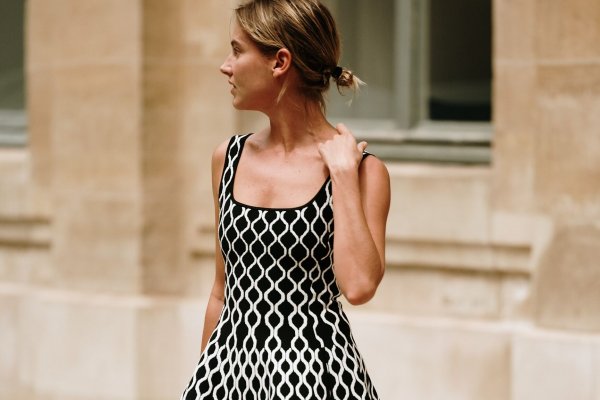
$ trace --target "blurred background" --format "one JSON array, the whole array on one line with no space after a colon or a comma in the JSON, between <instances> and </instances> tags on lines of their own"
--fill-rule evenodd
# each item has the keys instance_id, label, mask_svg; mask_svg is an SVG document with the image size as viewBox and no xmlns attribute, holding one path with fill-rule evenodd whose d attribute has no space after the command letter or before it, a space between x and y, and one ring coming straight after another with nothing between
<instances>
[{"instance_id":1,"label":"blurred background","mask_svg":"<svg viewBox=\"0 0 600 400\"><path fill-rule=\"evenodd\" d=\"M456 400L599 400L600 388L600 1L588 0L330 0L344 38L343 64L369 83L351 105L333 89L330 93L330 120L346 122L388 166L392 182L392 201L388 228L386 276L374 300L361 307L344 306L381 399ZM209 161L213 148L231 135L251 131L265 122L259 115L233 110L227 82L217 69L229 51L229 26L234 0L3 0L0 4L0 398L10 400L99 400L178 399L198 361L204 310L213 278L214 234Z\"/></svg>"}]
</instances>

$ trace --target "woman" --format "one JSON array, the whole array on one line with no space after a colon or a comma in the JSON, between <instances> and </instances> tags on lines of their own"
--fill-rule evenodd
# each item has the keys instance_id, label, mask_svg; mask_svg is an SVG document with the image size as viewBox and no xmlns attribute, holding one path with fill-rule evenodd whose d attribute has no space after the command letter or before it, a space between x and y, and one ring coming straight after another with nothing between
<instances>
[{"instance_id":1,"label":"woman","mask_svg":"<svg viewBox=\"0 0 600 400\"><path fill-rule=\"evenodd\" d=\"M357 143L346 127L341 124L334 128L326 121L324 95L332 79L340 87L356 88L360 81L348 70L338 67L340 45L334 21L329 11L316 0L253 0L237 8L232 26L231 43L232 50L220 69L229 78L234 108L260 111L268 116L270 124L260 132L232 137L214 151L212 163L213 189L218 230L215 280L206 313L200 362L181 399L378 399L377 395L353 338L339 299L342 294L351 304L362 304L372 298L384 272L384 236L390 198L389 177L384 164L364 151L366 142Z\"/></svg>"}]
</instances>

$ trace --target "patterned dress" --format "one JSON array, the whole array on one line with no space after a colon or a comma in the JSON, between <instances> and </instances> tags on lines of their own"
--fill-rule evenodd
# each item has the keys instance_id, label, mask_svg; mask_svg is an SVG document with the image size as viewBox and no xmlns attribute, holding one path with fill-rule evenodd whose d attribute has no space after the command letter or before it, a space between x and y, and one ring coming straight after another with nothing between
<instances>
[{"instance_id":1,"label":"patterned dress","mask_svg":"<svg viewBox=\"0 0 600 400\"><path fill-rule=\"evenodd\" d=\"M327 179L314 197L304 205L293 208L261 208L240 203L233 196L233 185L240 156L248 135L233 136L228 146L219 192L220 213L218 235L225 264L225 302L217 324L201 356L195 373L182 396L182 400L279 400L290 399L332 400L353 399L374 400L378 397L353 338L348 320L338 299L340 295L333 269L333 220L331 180Z\"/></svg>"}]
</instances>

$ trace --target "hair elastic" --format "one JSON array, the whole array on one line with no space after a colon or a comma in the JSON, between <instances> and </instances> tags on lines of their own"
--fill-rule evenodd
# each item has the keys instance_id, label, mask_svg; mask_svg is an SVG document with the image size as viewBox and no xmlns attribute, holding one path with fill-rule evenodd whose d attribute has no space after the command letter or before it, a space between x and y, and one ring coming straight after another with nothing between
<instances>
[{"instance_id":1,"label":"hair elastic","mask_svg":"<svg viewBox=\"0 0 600 400\"><path fill-rule=\"evenodd\" d=\"M331 75L334 79L338 80L341 75L343 71L343 68L339 66L337 66L331 71Z\"/></svg>"}]
</instances>

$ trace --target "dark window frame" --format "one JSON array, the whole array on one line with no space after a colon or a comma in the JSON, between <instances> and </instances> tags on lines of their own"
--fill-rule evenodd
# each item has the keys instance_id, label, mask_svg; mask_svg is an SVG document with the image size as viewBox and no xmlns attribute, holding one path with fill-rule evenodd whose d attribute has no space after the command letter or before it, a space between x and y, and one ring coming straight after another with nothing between
<instances>
[{"instance_id":1,"label":"dark window frame","mask_svg":"<svg viewBox=\"0 0 600 400\"><path fill-rule=\"evenodd\" d=\"M464 164L491 164L493 129L492 121L433 121L428 118L429 71L429 39L430 0L394 0L394 36L393 40L394 66L394 95L396 99L394 119L356 119L345 117L331 117L332 122L346 122L352 129L359 140L368 140L370 150L383 159L393 161L407 161Z\"/></svg>"},{"instance_id":2,"label":"dark window frame","mask_svg":"<svg viewBox=\"0 0 600 400\"><path fill-rule=\"evenodd\" d=\"M2 3L0 17L8 18L9 23L0 22L4 28L0 43L0 52L10 58L11 62L6 63L4 70L0 68L0 88L9 88L9 93L0 91L0 96L6 96L0 104L0 147L24 147L27 143L28 124L25 101L26 92L25 87L25 24L26 0L13 0ZM17 65L13 65L15 57L19 57ZM10 29L21 29L15 33ZM15 95L15 85L18 89ZM17 48L14 46L22 46Z\"/></svg>"}]
</instances>

